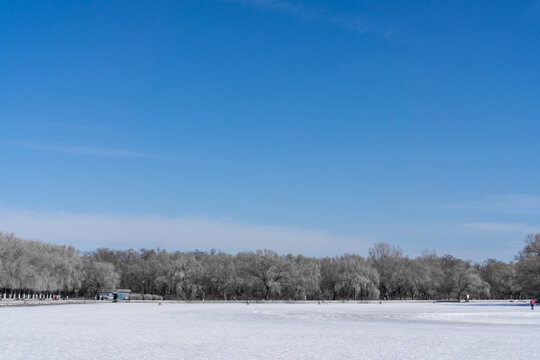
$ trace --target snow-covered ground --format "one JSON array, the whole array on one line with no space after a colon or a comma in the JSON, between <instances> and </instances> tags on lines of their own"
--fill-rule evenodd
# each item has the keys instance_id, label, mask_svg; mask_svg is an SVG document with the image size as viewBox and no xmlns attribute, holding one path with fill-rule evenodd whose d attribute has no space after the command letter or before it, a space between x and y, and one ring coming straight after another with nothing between
<instances>
[{"instance_id":1,"label":"snow-covered ground","mask_svg":"<svg viewBox=\"0 0 540 360\"><path fill-rule=\"evenodd\" d=\"M207 304L106 303L54 306L14 307L0 307L0 358L13 359L174 359L531 359L540 357L540 308L532 312L527 305L511 303L501 304L386 303L358 304L337 303L327 304Z\"/></svg>"}]
</instances>

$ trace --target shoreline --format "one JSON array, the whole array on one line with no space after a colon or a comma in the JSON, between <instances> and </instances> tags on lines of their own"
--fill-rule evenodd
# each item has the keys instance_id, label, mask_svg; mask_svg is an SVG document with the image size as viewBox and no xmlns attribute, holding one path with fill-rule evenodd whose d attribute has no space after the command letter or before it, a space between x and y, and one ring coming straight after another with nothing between
<instances>
[{"instance_id":1,"label":"shoreline","mask_svg":"<svg viewBox=\"0 0 540 360\"><path fill-rule=\"evenodd\" d=\"M127 303L147 303L170 304L266 304L317 304L321 305L338 304L381 304L404 303L434 303L477 304L501 304L505 303L518 304L529 304L529 300L518 300L514 299L500 300L471 300L467 302L463 300L462 301L454 300L412 300L407 300L313 300L141 300L119 301L118 304ZM78 299L56 300L34 300L30 299L22 300L6 300L0 300L0 307L39 306L69 305L72 304L101 304L112 303L112 300Z\"/></svg>"}]
</instances>

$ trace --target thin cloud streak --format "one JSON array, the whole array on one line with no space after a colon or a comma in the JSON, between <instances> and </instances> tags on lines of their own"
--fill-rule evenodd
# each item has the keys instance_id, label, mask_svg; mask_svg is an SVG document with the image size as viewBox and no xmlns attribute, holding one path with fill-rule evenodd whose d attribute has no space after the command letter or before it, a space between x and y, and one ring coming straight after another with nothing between
<instances>
[{"instance_id":1,"label":"thin cloud streak","mask_svg":"<svg viewBox=\"0 0 540 360\"><path fill-rule=\"evenodd\" d=\"M322 14L321 10L312 8L307 8L300 4L296 4L288 1L272 0L225 0L226 2L241 4L241 5L254 7L261 10L269 9L275 11L281 11L285 13L290 16L305 19L303 20L315 21L320 19Z\"/></svg>"},{"instance_id":2,"label":"thin cloud streak","mask_svg":"<svg viewBox=\"0 0 540 360\"><path fill-rule=\"evenodd\" d=\"M240 4L246 6L250 6L262 10L268 9L274 11L279 11L289 16L312 22L324 22L338 26L347 30L362 34L370 32L375 33L384 37L389 37L392 33L387 30L380 34L369 24L368 20L364 14L333 14L321 8L311 7L306 7L305 5L288 1L274 0L224 0L228 2Z\"/></svg>"},{"instance_id":3,"label":"thin cloud streak","mask_svg":"<svg viewBox=\"0 0 540 360\"><path fill-rule=\"evenodd\" d=\"M492 257L510 259L518 252L527 233L540 232L540 226L517 223L500 223L474 222L459 224L390 224L364 225L361 235L346 236L315 229L306 229L282 226L263 225L223 218L197 217L168 217L157 215L138 216L100 213L86 213L78 214L63 212L14 210L0 210L0 232L14 233L21 238L74 246L83 250L107 247L119 249L134 248L161 248L188 251L198 249L203 250L218 249L231 253L268 248L282 254L291 253L312 256L332 256L351 253L367 256L368 250L376 242L390 242L403 247L407 254L417 257L423 249L435 249L439 253L480 260ZM447 244L452 244L452 248L447 248ZM415 239L413 244L409 239Z\"/></svg>"},{"instance_id":4,"label":"thin cloud streak","mask_svg":"<svg viewBox=\"0 0 540 360\"><path fill-rule=\"evenodd\" d=\"M13 233L23 238L76 246L83 249L93 249L99 247L126 248L154 248L158 247L174 250L192 250L196 249L207 250L214 248L230 252L246 251L267 248L283 253L300 253L306 255L337 255L347 252L366 253L369 245L363 238L342 236L314 229L303 229L288 227L260 225L224 219L197 217L184 217L170 218L156 215L140 216L126 216L114 214L75 214L58 212L0 211L0 231Z\"/></svg>"},{"instance_id":5,"label":"thin cloud streak","mask_svg":"<svg viewBox=\"0 0 540 360\"><path fill-rule=\"evenodd\" d=\"M540 196L529 194L497 194L479 200L453 204L446 204L439 206L443 208L461 210L465 210L485 212L501 213L530 214L540 214Z\"/></svg>"},{"instance_id":6,"label":"thin cloud streak","mask_svg":"<svg viewBox=\"0 0 540 360\"><path fill-rule=\"evenodd\" d=\"M76 155L102 156L105 157L132 158L155 158L157 157L144 153L131 151L120 149L115 149L95 147L68 146L62 145L55 145L24 142L8 142L4 144L9 146L33 150L41 151L62 153Z\"/></svg>"},{"instance_id":7,"label":"thin cloud streak","mask_svg":"<svg viewBox=\"0 0 540 360\"><path fill-rule=\"evenodd\" d=\"M538 232L540 231L540 228L531 226L527 224L521 223L504 223L482 222L474 222L470 223L466 223L458 225L457 227L462 229L469 230L476 232L501 233L517 233L526 234Z\"/></svg>"}]
</instances>

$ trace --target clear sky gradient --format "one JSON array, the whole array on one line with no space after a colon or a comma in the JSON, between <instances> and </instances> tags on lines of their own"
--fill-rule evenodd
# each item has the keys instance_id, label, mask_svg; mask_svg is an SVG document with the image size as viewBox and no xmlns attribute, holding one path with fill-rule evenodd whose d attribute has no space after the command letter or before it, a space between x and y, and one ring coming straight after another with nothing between
<instances>
[{"instance_id":1,"label":"clear sky gradient","mask_svg":"<svg viewBox=\"0 0 540 360\"><path fill-rule=\"evenodd\" d=\"M28 238L74 245L84 250L99 247L161 247L186 250L216 248L231 252L261 248L319 256L356 252L364 255L374 242L387 241L401 246L414 257L424 248L477 260L492 257L509 261L522 246L525 233L540 231L540 1L468 1L464 2L248 0L210 1L130 1L3 1L0 12L0 230Z\"/></svg>"}]
</instances>

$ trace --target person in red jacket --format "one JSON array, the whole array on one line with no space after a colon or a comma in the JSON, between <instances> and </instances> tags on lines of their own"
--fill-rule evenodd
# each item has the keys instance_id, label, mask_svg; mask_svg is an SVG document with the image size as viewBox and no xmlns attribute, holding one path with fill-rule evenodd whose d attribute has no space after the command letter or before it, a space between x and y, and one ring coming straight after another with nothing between
<instances>
[{"instance_id":1,"label":"person in red jacket","mask_svg":"<svg viewBox=\"0 0 540 360\"><path fill-rule=\"evenodd\" d=\"M531 309L532 310L534 310L535 304L535 299L533 299L530 301Z\"/></svg>"}]
</instances>

